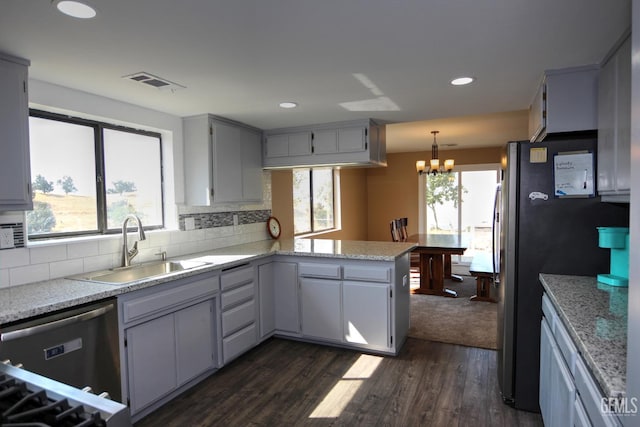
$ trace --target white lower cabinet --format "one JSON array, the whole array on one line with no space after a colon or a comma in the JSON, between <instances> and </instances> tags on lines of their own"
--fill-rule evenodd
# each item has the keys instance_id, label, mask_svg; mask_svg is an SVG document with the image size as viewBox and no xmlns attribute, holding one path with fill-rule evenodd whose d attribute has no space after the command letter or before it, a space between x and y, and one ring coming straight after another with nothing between
<instances>
[{"instance_id":1,"label":"white lower cabinet","mask_svg":"<svg viewBox=\"0 0 640 427\"><path fill-rule=\"evenodd\" d=\"M136 326L128 329L126 333L129 373L129 395L132 413L136 412L194 378L201 373L214 367L214 348L213 336L210 325L214 324L212 301L209 300Z\"/></svg>"},{"instance_id":2,"label":"white lower cabinet","mask_svg":"<svg viewBox=\"0 0 640 427\"><path fill-rule=\"evenodd\" d=\"M344 281L342 287L343 321L344 341L352 345L364 346L381 350L387 349L391 346L390 337L390 323L389 325L391 293L389 284L383 283L372 283L348 281Z\"/></svg>"},{"instance_id":3,"label":"white lower cabinet","mask_svg":"<svg viewBox=\"0 0 640 427\"><path fill-rule=\"evenodd\" d=\"M215 362L213 349L215 349L214 334L211 328L216 324L213 314L214 313L213 300L209 300L181 310L174 314L177 357L177 381L179 386L192 379L202 372L212 367Z\"/></svg>"},{"instance_id":4,"label":"white lower cabinet","mask_svg":"<svg viewBox=\"0 0 640 427\"><path fill-rule=\"evenodd\" d=\"M260 330L259 337L261 341L271 336L275 330L275 306L274 283L274 262L270 262L258 266L258 283Z\"/></svg>"},{"instance_id":5,"label":"white lower cabinet","mask_svg":"<svg viewBox=\"0 0 640 427\"><path fill-rule=\"evenodd\" d=\"M304 337L315 338L319 338L325 340L342 342L341 289L342 281L302 278L300 281L302 321L302 333Z\"/></svg>"},{"instance_id":6,"label":"white lower cabinet","mask_svg":"<svg viewBox=\"0 0 640 427\"><path fill-rule=\"evenodd\" d=\"M136 413L145 407L177 388L177 375L175 339L175 325L173 315L167 315L128 329L126 333L128 370L129 376L129 401L132 414Z\"/></svg>"},{"instance_id":7,"label":"white lower cabinet","mask_svg":"<svg viewBox=\"0 0 640 427\"><path fill-rule=\"evenodd\" d=\"M543 297L543 316L541 326L540 359L540 378L539 401L544 424L548 427L580 426L593 427L613 427L620 426L619 418L614 414L602 412L603 395L595 383L562 322L546 294Z\"/></svg>"},{"instance_id":8,"label":"white lower cabinet","mask_svg":"<svg viewBox=\"0 0 640 427\"><path fill-rule=\"evenodd\" d=\"M299 303L297 277L298 273L297 268L297 263L291 262L273 262L274 297L275 327L276 332L294 333L299 334L301 329L300 322Z\"/></svg>"},{"instance_id":9,"label":"white lower cabinet","mask_svg":"<svg viewBox=\"0 0 640 427\"><path fill-rule=\"evenodd\" d=\"M551 360L555 344L551 329L549 324L544 317L541 322L540 364L540 374L539 385L540 389L539 398L539 403L543 419L547 423L551 423L551 393L547 392L551 389Z\"/></svg>"},{"instance_id":10,"label":"white lower cabinet","mask_svg":"<svg viewBox=\"0 0 640 427\"><path fill-rule=\"evenodd\" d=\"M192 279L183 279L122 295L119 299L120 330L124 344L121 349L121 359L124 363L123 370L123 395L128 402L134 422L185 389L189 383L205 377L218 367L217 321L218 275L208 275Z\"/></svg>"},{"instance_id":11,"label":"white lower cabinet","mask_svg":"<svg viewBox=\"0 0 640 427\"><path fill-rule=\"evenodd\" d=\"M253 265L243 265L221 272L221 300L222 346L223 364L228 363L257 344L256 314L257 310L255 302L255 269Z\"/></svg>"},{"instance_id":12,"label":"white lower cabinet","mask_svg":"<svg viewBox=\"0 0 640 427\"><path fill-rule=\"evenodd\" d=\"M576 391L573 378L564 361L558 347L553 347L552 351L550 371L551 377L550 401L551 423L546 425L569 426L573 426L573 408L576 397Z\"/></svg>"},{"instance_id":13,"label":"white lower cabinet","mask_svg":"<svg viewBox=\"0 0 640 427\"><path fill-rule=\"evenodd\" d=\"M347 347L395 355L404 341L407 331L399 331L397 311L408 314L409 308L408 287L402 285L403 268L408 269L408 257L405 268L399 260L394 264L378 262L365 262L332 260L328 263L324 260L308 260L299 263L300 308L302 319L302 338L336 344ZM395 328L402 337L399 342L394 342L394 332ZM395 267L399 267L399 277L396 277ZM398 302L398 310L393 306ZM403 291L407 298L402 297ZM401 318L399 323L404 324Z\"/></svg>"}]
</instances>

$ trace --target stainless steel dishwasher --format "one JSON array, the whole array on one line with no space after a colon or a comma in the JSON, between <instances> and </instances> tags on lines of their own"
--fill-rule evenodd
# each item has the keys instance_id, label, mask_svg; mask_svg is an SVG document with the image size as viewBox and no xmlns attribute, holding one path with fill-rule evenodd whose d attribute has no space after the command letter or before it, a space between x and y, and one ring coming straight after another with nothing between
<instances>
[{"instance_id":1,"label":"stainless steel dishwasher","mask_svg":"<svg viewBox=\"0 0 640 427\"><path fill-rule=\"evenodd\" d=\"M24 369L78 388L90 387L97 394L107 392L114 401L121 401L121 393L116 299L110 299L29 319L0 326L0 361L10 359L13 364L22 364Z\"/></svg>"}]
</instances>

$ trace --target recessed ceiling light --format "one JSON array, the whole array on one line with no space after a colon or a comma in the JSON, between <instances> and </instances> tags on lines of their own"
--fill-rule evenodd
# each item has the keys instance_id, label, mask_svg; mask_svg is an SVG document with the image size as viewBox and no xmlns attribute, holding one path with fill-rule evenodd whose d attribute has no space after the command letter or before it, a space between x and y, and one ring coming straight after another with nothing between
<instances>
[{"instance_id":1,"label":"recessed ceiling light","mask_svg":"<svg viewBox=\"0 0 640 427\"><path fill-rule=\"evenodd\" d=\"M278 105L282 108L286 108L288 109L297 107L299 105L295 102L282 102Z\"/></svg>"},{"instance_id":2,"label":"recessed ceiling light","mask_svg":"<svg viewBox=\"0 0 640 427\"><path fill-rule=\"evenodd\" d=\"M474 79L476 78L472 77L462 76L464 77L459 77L452 80L451 80L450 84L458 86L459 85L466 85L471 83L476 80Z\"/></svg>"},{"instance_id":3,"label":"recessed ceiling light","mask_svg":"<svg viewBox=\"0 0 640 427\"><path fill-rule=\"evenodd\" d=\"M91 6L83 2L74 0L53 0L53 3L59 11L69 16L76 17L74 18L88 19L92 18L96 16L96 10Z\"/></svg>"}]
</instances>

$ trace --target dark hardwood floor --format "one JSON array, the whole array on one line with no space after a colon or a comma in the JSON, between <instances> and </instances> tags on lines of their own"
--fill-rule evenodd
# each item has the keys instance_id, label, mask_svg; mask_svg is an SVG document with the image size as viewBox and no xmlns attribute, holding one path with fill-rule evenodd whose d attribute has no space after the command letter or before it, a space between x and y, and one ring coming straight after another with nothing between
<instances>
[{"instance_id":1,"label":"dark hardwood floor","mask_svg":"<svg viewBox=\"0 0 640 427\"><path fill-rule=\"evenodd\" d=\"M341 349L279 339L270 339L225 367L198 385L138 422L134 427L181 426L290 426L296 425L329 426L543 426L540 415L516 410L502 403L497 386L495 351L409 338L398 357L382 357Z\"/></svg>"}]
</instances>

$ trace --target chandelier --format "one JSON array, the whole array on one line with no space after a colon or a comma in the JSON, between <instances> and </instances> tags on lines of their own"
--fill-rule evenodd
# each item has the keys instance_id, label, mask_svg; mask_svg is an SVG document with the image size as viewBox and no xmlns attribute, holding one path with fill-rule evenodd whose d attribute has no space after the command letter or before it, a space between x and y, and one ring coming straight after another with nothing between
<instances>
[{"instance_id":1,"label":"chandelier","mask_svg":"<svg viewBox=\"0 0 640 427\"><path fill-rule=\"evenodd\" d=\"M431 159L429 165L430 167L427 173L436 174L445 172L450 173L454 166L454 159L449 159L445 160L443 166L440 165L438 154L438 146L436 140L436 135L440 132L436 130L431 132L433 135L432 154ZM417 172L421 175L425 173L426 165L426 160L417 160L416 163L416 168Z\"/></svg>"}]
</instances>

